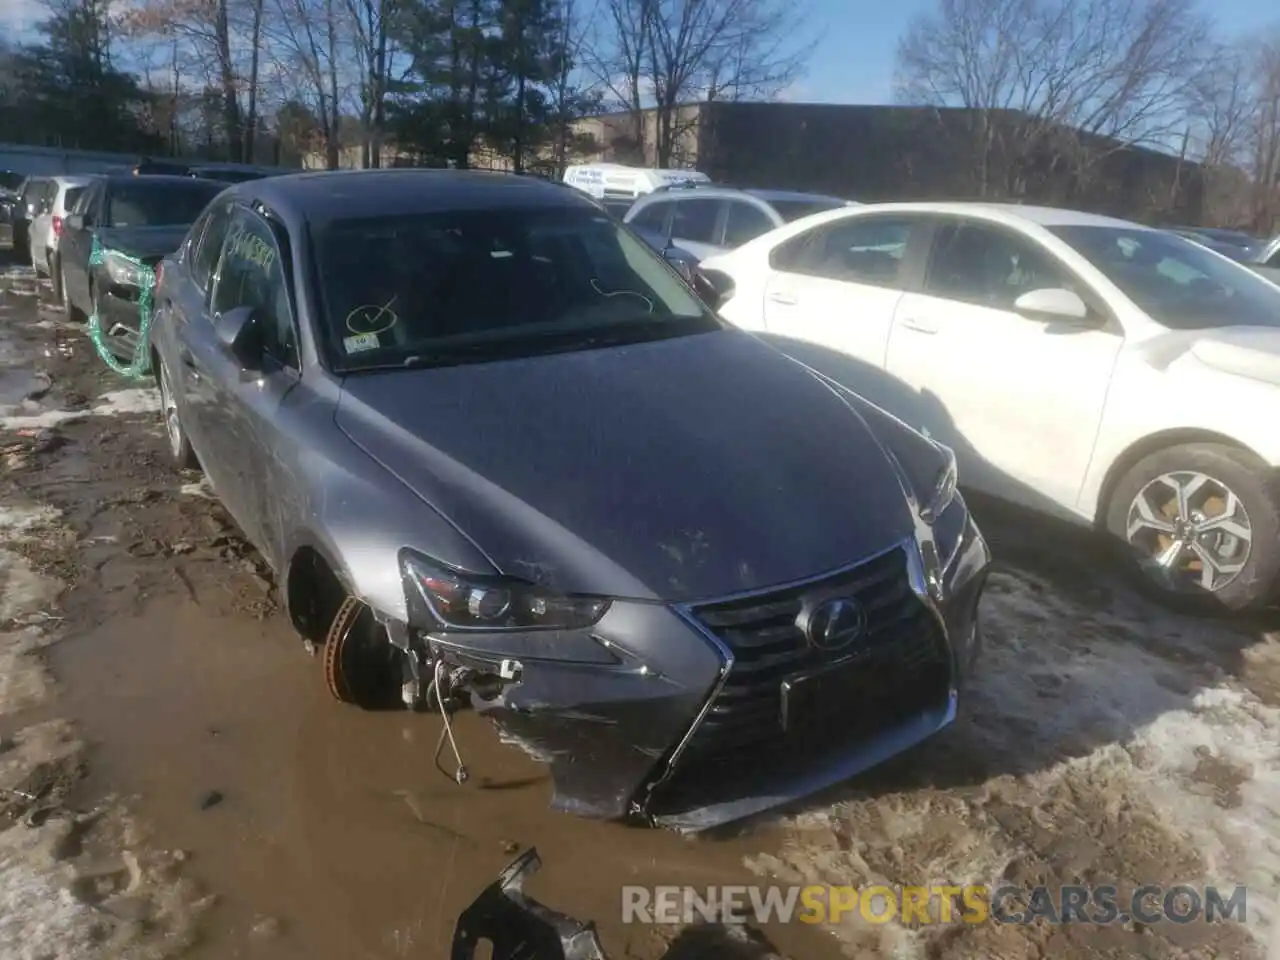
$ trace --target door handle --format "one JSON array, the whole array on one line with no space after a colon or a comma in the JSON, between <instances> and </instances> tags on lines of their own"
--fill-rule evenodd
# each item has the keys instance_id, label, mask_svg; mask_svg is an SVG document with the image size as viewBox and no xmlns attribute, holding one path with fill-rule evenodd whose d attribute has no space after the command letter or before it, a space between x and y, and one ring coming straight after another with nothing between
<instances>
[{"instance_id":1,"label":"door handle","mask_svg":"<svg viewBox=\"0 0 1280 960\"><path fill-rule=\"evenodd\" d=\"M917 317L905 317L900 320L901 327L916 332L928 335L934 335L938 333L938 328L935 324Z\"/></svg>"},{"instance_id":2,"label":"door handle","mask_svg":"<svg viewBox=\"0 0 1280 960\"><path fill-rule=\"evenodd\" d=\"M779 292L769 293L767 299L771 302L780 305L791 306L799 304L797 298L790 294Z\"/></svg>"}]
</instances>

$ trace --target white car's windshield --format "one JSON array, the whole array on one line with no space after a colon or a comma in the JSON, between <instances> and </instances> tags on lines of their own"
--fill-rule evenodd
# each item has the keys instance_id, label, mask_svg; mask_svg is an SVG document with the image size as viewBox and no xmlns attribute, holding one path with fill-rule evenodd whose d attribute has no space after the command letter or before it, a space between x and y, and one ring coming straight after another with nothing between
<instances>
[{"instance_id":1,"label":"white car's windshield","mask_svg":"<svg viewBox=\"0 0 1280 960\"><path fill-rule=\"evenodd\" d=\"M530 355L602 344L653 339L720 328L720 324L672 270L644 244L602 211L574 208L507 208L487 211L468 210L333 221L314 229L326 325L337 366L345 370L445 364Z\"/></svg>"},{"instance_id":2,"label":"white car's windshield","mask_svg":"<svg viewBox=\"0 0 1280 960\"><path fill-rule=\"evenodd\" d=\"M1050 230L1077 250L1155 321L1171 329L1188 330L1230 326L1280 326L1280 288L1247 269L1213 253L1194 242L1160 231L1102 226L1060 226Z\"/></svg>"}]
</instances>

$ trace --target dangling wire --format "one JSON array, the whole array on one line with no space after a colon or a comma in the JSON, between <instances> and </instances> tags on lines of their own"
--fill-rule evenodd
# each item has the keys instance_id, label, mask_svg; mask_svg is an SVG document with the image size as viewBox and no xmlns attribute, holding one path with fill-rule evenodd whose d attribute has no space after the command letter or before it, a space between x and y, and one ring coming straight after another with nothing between
<instances>
[{"instance_id":1,"label":"dangling wire","mask_svg":"<svg viewBox=\"0 0 1280 960\"><path fill-rule=\"evenodd\" d=\"M131 363L124 364L113 354L107 345L101 319L94 304L94 310L88 319L88 334L99 356L112 370L120 375L136 379L144 379L150 375L150 356L148 348L148 333L152 318L153 292L155 284L155 270L140 260L117 251L109 251L116 258L132 264L137 271L140 291L138 304L139 308L139 325L138 338ZM103 249L95 236L89 260L90 268L104 264L108 252ZM63 296L68 296L64 289Z\"/></svg>"},{"instance_id":2,"label":"dangling wire","mask_svg":"<svg viewBox=\"0 0 1280 960\"><path fill-rule=\"evenodd\" d=\"M447 738L456 762L456 769L452 777L458 785L467 782L468 774L453 733L447 700L446 683L447 676L445 666L442 660L436 659L431 685L435 692L436 701L440 709L443 726L437 745L433 761L437 769L448 775L448 771L440 763L440 755Z\"/></svg>"}]
</instances>

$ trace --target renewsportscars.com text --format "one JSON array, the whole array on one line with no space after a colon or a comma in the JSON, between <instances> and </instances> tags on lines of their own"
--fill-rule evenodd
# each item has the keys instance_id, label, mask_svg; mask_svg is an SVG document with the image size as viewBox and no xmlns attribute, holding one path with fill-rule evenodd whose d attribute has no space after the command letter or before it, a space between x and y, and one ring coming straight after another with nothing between
<instances>
[{"instance_id":1,"label":"renewsportscars.com text","mask_svg":"<svg viewBox=\"0 0 1280 960\"><path fill-rule=\"evenodd\" d=\"M702 888L676 886L622 887L622 919L624 923L689 924L701 922L833 924L855 915L870 923L896 922L907 924L987 923L1022 924L1035 922L1105 924L1136 922L1146 924L1233 920L1245 922L1248 892L1242 885L1232 888L1144 885L1124 894L1114 885L1045 887L934 885L922 886L815 886L793 887L725 886Z\"/></svg>"}]
</instances>

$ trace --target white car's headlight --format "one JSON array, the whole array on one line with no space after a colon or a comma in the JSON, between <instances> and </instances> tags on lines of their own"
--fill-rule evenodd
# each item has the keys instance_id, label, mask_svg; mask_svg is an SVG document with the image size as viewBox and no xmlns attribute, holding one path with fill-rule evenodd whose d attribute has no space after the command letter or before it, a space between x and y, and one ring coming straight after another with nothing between
<instances>
[{"instance_id":1,"label":"white car's headlight","mask_svg":"<svg viewBox=\"0 0 1280 960\"><path fill-rule=\"evenodd\" d=\"M141 276L138 264L120 254L108 251L104 256L103 263L112 282L117 285L136 287L140 286Z\"/></svg>"}]
</instances>

